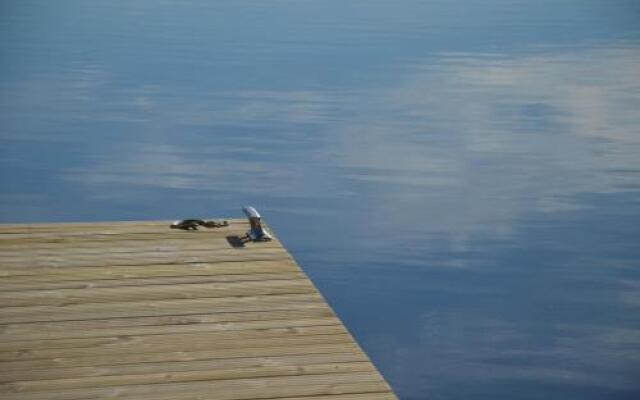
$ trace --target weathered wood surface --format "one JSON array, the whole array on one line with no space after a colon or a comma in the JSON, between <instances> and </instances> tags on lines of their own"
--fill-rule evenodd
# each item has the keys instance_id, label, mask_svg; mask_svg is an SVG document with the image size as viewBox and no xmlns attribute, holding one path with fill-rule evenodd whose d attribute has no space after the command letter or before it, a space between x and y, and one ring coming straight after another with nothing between
<instances>
[{"instance_id":1,"label":"weathered wood surface","mask_svg":"<svg viewBox=\"0 0 640 400\"><path fill-rule=\"evenodd\" d=\"M136 222L0 225L0 399L182 399L392 400L397 398L303 272L277 239L266 243L247 243L239 248L233 237L242 236L249 227L245 220L232 220L228 227L190 231L170 230L167 222Z\"/></svg>"}]
</instances>

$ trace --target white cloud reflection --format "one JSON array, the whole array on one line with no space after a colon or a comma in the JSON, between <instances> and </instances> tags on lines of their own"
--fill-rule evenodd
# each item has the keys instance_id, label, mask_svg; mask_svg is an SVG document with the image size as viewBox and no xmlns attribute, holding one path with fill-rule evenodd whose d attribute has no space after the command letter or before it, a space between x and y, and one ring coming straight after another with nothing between
<instances>
[{"instance_id":1,"label":"white cloud reflection","mask_svg":"<svg viewBox=\"0 0 640 400\"><path fill-rule=\"evenodd\" d=\"M539 211L558 211L579 207L574 197L582 193L608 193L625 190L638 183L640 144L640 115L636 112L640 107L640 50L630 47L526 55L514 58L480 57L469 54L444 55L438 62L412 65L400 85L370 93L359 99L355 111L358 122L339 126L329 142L337 144L329 149L337 164L360 171L350 175L353 179L379 184L375 196L370 196L380 221L400 226L410 224L418 211L432 226L461 240L474 231L497 234L508 233L513 221L525 213Z\"/></svg>"},{"instance_id":2,"label":"white cloud reflection","mask_svg":"<svg viewBox=\"0 0 640 400\"><path fill-rule=\"evenodd\" d=\"M450 54L406 66L393 86L341 93L304 90L213 92L190 98L185 94L170 95L160 87L131 92L131 103L144 111L151 122L141 127L138 140L123 144L124 149L67 175L70 180L83 182L97 191L103 183L149 185L165 188L195 189L212 186L253 193L264 192L281 196L330 197L332 192L360 198L377 217L373 222L368 214L362 216L382 230L410 224L420 214L434 231L449 233L452 241L462 245L473 234L509 235L513 221L528 212L565 210L579 207L574 197L582 193L606 193L623 191L638 184L640 107L640 51L632 46L565 51L550 49L508 58L498 55ZM204 146L184 144L178 131L198 127L212 129ZM227 133L220 130L226 125L238 128L239 132ZM269 133L255 133L263 126L274 128ZM233 158L239 148L249 157Z\"/></svg>"}]
</instances>

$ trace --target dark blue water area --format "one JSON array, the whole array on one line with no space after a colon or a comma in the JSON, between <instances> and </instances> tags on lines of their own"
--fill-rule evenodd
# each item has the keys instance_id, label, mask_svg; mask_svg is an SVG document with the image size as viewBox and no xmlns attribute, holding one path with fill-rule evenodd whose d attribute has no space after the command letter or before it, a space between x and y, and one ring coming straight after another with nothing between
<instances>
[{"instance_id":1,"label":"dark blue water area","mask_svg":"<svg viewBox=\"0 0 640 400\"><path fill-rule=\"evenodd\" d=\"M256 205L402 399L634 399L640 397L640 47L640 2L619 0L361 1L13 1L0 3L0 222L133 220L241 216L240 206Z\"/></svg>"}]
</instances>

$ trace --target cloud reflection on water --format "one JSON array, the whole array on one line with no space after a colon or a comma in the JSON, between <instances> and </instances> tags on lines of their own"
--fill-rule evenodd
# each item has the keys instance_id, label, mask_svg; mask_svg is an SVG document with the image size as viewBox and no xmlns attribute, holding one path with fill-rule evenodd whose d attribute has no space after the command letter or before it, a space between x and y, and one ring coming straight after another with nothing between
<instances>
[{"instance_id":1,"label":"cloud reflection on water","mask_svg":"<svg viewBox=\"0 0 640 400\"><path fill-rule=\"evenodd\" d=\"M151 122L141 125L136 140L124 144L122 151L66 174L69 180L83 182L93 191L100 191L99 184L143 184L167 188L204 189L224 187L235 192L284 196L299 193L323 198L329 189L354 196L365 190L369 210L384 230L407 224L416 219L416 211L435 231L448 232L461 240L472 231L480 230L495 235L508 235L513 221L526 212L566 210L581 206L572 198L581 193L607 193L637 189L640 116L635 111L640 108L639 50L633 46L565 51L551 49L515 57L495 55L449 54L409 66L393 86L362 91L341 92L303 91L248 91L209 93L192 99L178 93L173 96L159 88L131 100L149 112ZM269 124L271 131L262 133L262 124Z\"/></svg>"},{"instance_id":2,"label":"cloud reflection on water","mask_svg":"<svg viewBox=\"0 0 640 400\"><path fill-rule=\"evenodd\" d=\"M352 178L392 185L394 190L383 190L371 199L380 202L380 212L420 208L433 211L428 220L443 214L441 204L455 209L462 220L482 224L487 218L509 224L519 213L535 210L553 211L577 206L571 197L582 192L603 193L627 190L627 185L638 184L637 174L610 174L611 170L632 170L638 167L637 157L640 141L638 130L640 118L635 110L640 109L639 73L640 51L632 48L598 49L570 53L531 55L513 59L474 59L471 55L447 57L430 64L414 66L401 85L369 94L357 102L360 116L378 116L372 120L344 126L335 136L338 165L364 170L362 174L353 174ZM437 190L438 197L418 193ZM458 225L447 219L441 227ZM393 215L392 221L402 220L402 215ZM393 202L400 202L403 207L394 207Z\"/></svg>"}]
</instances>

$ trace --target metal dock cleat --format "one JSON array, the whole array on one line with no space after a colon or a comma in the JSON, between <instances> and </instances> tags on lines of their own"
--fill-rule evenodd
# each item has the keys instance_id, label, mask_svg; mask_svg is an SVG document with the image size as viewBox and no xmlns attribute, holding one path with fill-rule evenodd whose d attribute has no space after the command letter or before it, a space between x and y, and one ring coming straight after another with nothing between
<instances>
[{"instance_id":1,"label":"metal dock cleat","mask_svg":"<svg viewBox=\"0 0 640 400\"><path fill-rule=\"evenodd\" d=\"M268 241L273 240L271 236L262 226L261 221L261 217L257 210L254 207L248 206L242 209L246 216L248 217L250 225L250 229L247 233L247 237L253 241Z\"/></svg>"}]
</instances>

